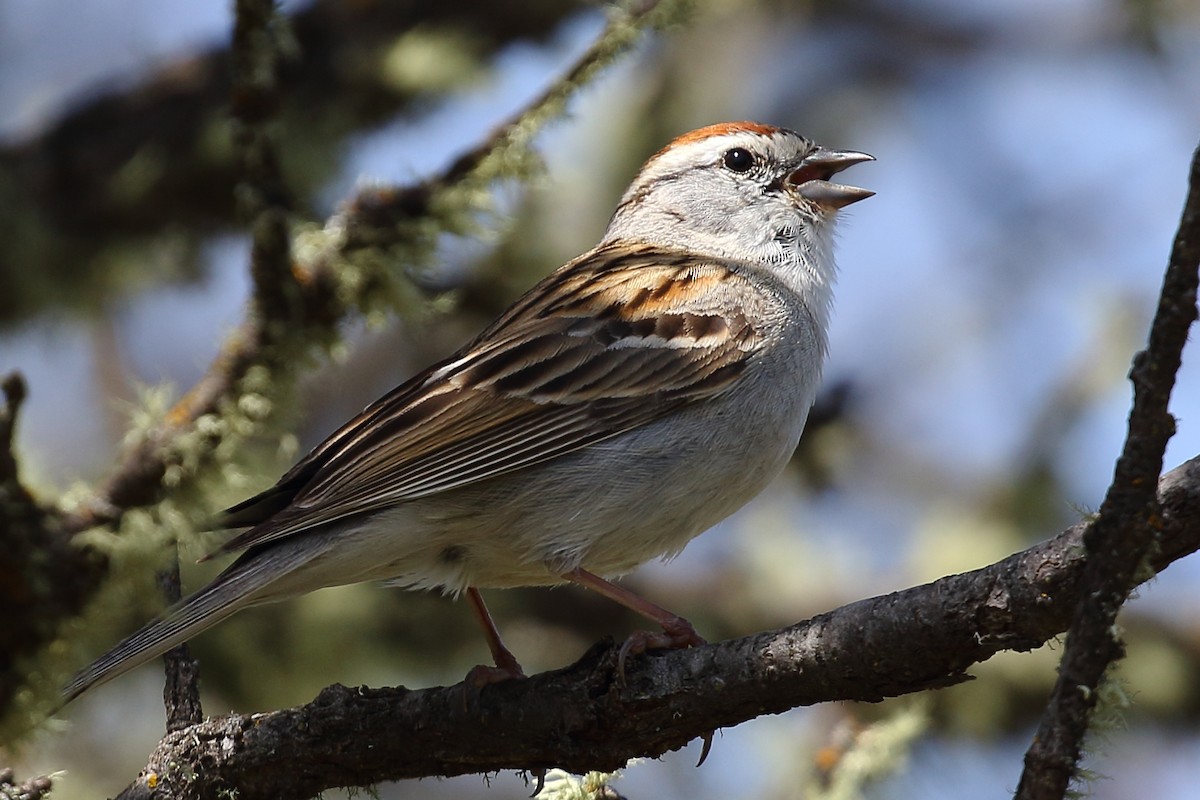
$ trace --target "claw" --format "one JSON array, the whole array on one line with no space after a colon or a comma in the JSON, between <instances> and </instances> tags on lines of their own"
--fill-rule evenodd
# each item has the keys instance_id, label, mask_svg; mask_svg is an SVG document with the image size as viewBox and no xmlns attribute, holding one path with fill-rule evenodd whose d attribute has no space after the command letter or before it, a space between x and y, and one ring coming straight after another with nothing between
<instances>
[{"instance_id":1,"label":"claw","mask_svg":"<svg viewBox=\"0 0 1200 800\"><path fill-rule=\"evenodd\" d=\"M701 754L695 766L698 768L704 763L711 751L715 731L710 731L702 736L703 745Z\"/></svg>"},{"instance_id":2,"label":"claw","mask_svg":"<svg viewBox=\"0 0 1200 800\"><path fill-rule=\"evenodd\" d=\"M478 665L472 668L464 678L464 682L474 688L481 688L485 686L504 682L509 680L522 679L526 677L520 666L514 662L514 665L496 666Z\"/></svg>"},{"instance_id":3,"label":"claw","mask_svg":"<svg viewBox=\"0 0 1200 800\"><path fill-rule=\"evenodd\" d=\"M547 770L544 768L534 770L530 770L530 774L537 778L537 784L530 798L536 797L544 789Z\"/></svg>"},{"instance_id":4,"label":"claw","mask_svg":"<svg viewBox=\"0 0 1200 800\"><path fill-rule=\"evenodd\" d=\"M678 649L703 645L707 643L687 620L655 604L650 602L615 584L581 568L577 568L561 575L564 579L592 590L661 625L663 630L659 633L636 631L623 643L618 653L616 669L618 687L627 687L625 666L628 656L642 653L650 649ZM703 745L697 768L703 764L711 751L714 731L703 734ZM831 153L826 160L829 166L837 157L846 161L848 167L852 157L858 157L859 161L871 158L862 153Z\"/></svg>"},{"instance_id":5,"label":"claw","mask_svg":"<svg viewBox=\"0 0 1200 800\"><path fill-rule=\"evenodd\" d=\"M707 643L687 620L678 617L669 624L663 623L663 633L636 631L627 638L618 653L617 666L618 683L622 687L626 687L625 664L629 655L638 655L652 649L679 649L703 645Z\"/></svg>"},{"instance_id":6,"label":"claw","mask_svg":"<svg viewBox=\"0 0 1200 800\"><path fill-rule=\"evenodd\" d=\"M526 677L519 664L514 661L510 665L500 666L477 665L468 672L463 681L463 708L464 712L469 710L470 693L474 690L479 690L486 686L504 682L509 680L522 679Z\"/></svg>"},{"instance_id":7,"label":"claw","mask_svg":"<svg viewBox=\"0 0 1200 800\"><path fill-rule=\"evenodd\" d=\"M504 644L478 589L468 586L467 595L473 612L483 628L495 666L478 665L470 670L464 680L463 697L464 711L468 711L470 690L514 679L525 679L525 673L515 657Z\"/></svg>"}]
</instances>

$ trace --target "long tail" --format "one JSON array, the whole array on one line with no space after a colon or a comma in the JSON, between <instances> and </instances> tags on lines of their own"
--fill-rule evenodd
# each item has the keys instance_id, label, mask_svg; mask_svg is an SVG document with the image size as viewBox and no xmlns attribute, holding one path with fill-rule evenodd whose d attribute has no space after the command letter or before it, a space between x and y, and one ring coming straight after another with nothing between
<instances>
[{"instance_id":1,"label":"long tail","mask_svg":"<svg viewBox=\"0 0 1200 800\"><path fill-rule=\"evenodd\" d=\"M290 596L290 592L272 591L272 584L312 560L324 548L304 547L282 548L277 546L264 550L248 551L207 585L134 633L73 677L63 691L64 705L89 689L115 678L160 655L213 626L245 607Z\"/></svg>"}]
</instances>

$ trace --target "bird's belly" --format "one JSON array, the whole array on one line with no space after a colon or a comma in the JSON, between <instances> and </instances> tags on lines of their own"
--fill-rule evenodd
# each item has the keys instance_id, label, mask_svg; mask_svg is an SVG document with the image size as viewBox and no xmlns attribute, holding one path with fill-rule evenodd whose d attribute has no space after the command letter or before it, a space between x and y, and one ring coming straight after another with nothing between
<instances>
[{"instance_id":1,"label":"bird's belly","mask_svg":"<svg viewBox=\"0 0 1200 800\"><path fill-rule=\"evenodd\" d=\"M796 446L811 399L800 394L793 404L777 403L747 414L744 406L725 406L728 415L716 415L702 407L612 438L549 462L431 497L411 501L375 516L362 533L380 542L378 553L391 552L371 565L373 579L388 579L403 586L459 592L467 587L496 588L560 583L562 574L578 567L607 577L624 573L653 558L678 554L690 540L737 510L762 490L782 468Z\"/></svg>"}]
</instances>

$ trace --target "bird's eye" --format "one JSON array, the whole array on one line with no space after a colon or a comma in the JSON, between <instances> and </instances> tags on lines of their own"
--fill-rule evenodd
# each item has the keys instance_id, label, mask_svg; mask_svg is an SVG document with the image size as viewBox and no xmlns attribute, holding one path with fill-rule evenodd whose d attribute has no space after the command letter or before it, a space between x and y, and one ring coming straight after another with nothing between
<instances>
[{"instance_id":1,"label":"bird's eye","mask_svg":"<svg viewBox=\"0 0 1200 800\"><path fill-rule=\"evenodd\" d=\"M743 148L733 148L726 152L723 157L723 162L725 166L732 171L739 173L747 172L754 164L754 158L749 151Z\"/></svg>"}]
</instances>

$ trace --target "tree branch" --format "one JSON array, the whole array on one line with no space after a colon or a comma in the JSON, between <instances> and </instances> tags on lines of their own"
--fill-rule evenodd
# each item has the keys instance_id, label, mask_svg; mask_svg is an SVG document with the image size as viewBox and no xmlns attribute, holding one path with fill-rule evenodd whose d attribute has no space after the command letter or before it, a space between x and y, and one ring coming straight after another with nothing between
<instances>
[{"instance_id":1,"label":"tree branch","mask_svg":"<svg viewBox=\"0 0 1200 800\"><path fill-rule=\"evenodd\" d=\"M199 663L193 656L189 645L185 642L166 652L163 657L165 677L163 695L167 731L176 731L204 720L199 690ZM158 573L158 584L168 605L175 603L181 599L181 583L178 553L176 552L169 566Z\"/></svg>"},{"instance_id":2,"label":"tree branch","mask_svg":"<svg viewBox=\"0 0 1200 800\"><path fill-rule=\"evenodd\" d=\"M1117 615L1145 568L1145 561L1156 545L1161 517L1155 490L1168 440L1175 433L1175 421L1167 409L1190 326L1197 316L1197 290L1200 274L1200 146L1194 153L1189 179L1189 191L1163 283L1146 350L1136 355L1130 376L1134 386L1134 400L1129 419L1127 437L1110 486L1096 520L1084 539L1087 555L1083 592L1069 631L1056 684L1025 760L1025 767L1015 796L1020 800L1061 800L1074 776L1101 683L1109 666L1124 656L1124 645L1114 627Z\"/></svg>"},{"instance_id":3,"label":"tree branch","mask_svg":"<svg viewBox=\"0 0 1200 800\"><path fill-rule=\"evenodd\" d=\"M292 273L289 216L292 202L282 172L276 141L271 129L283 101L280 79L280 49L274 0L237 0L234 5L235 23L232 44L232 79L231 100L232 134L240 178L238 197L241 212L250 223L252 238L250 271L253 284L254 313L262 320L268 320L277 325L287 325L296 318L295 281Z\"/></svg>"},{"instance_id":4,"label":"tree branch","mask_svg":"<svg viewBox=\"0 0 1200 800\"><path fill-rule=\"evenodd\" d=\"M0 391L3 395L3 404L0 408L0 486L5 496L12 495L27 502L32 501L27 491L20 485L18 463L13 452L16 424L20 408L27 396L27 386L21 373L14 372L5 375L0 384Z\"/></svg>"},{"instance_id":5,"label":"tree branch","mask_svg":"<svg viewBox=\"0 0 1200 800\"><path fill-rule=\"evenodd\" d=\"M157 798L216 798L234 789L239 798L308 798L328 788L426 776L559 767L574 771L617 769L633 757L662 755L711 730L797 707L838 700L873 701L968 680L967 668L1002 650L1030 650L1065 630L1083 593L1086 561L1082 544L1090 526L1082 523L1047 541L987 567L881 597L859 601L793 626L707 646L637 658L627 666L627 688L620 687L614 677L616 650L610 642L596 646L573 666L469 693L461 686L420 690L329 687L308 705L269 713L218 717L163 737L140 777L120 798L148 797L148 779ZM1197 456L1159 481L1161 548L1152 561L1156 571L1200 548L1200 460Z\"/></svg>"}]
</instances>

